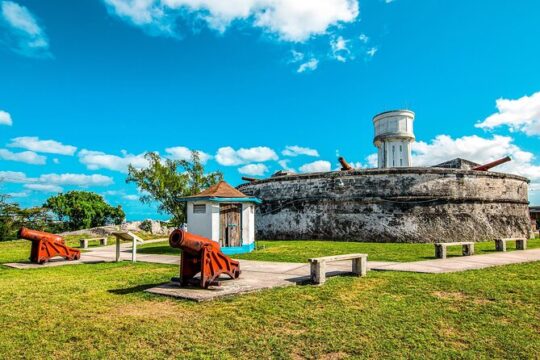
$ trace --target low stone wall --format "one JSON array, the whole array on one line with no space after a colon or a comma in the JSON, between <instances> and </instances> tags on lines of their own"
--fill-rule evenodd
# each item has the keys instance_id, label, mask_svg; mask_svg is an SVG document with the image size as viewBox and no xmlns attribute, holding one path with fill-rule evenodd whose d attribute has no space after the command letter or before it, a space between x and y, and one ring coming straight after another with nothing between
<instances>
[{"instance_id":1,"label":"low stone wall","mask_svg":"<svg viewBox=\"0 0 540 360\"><path fill-rule=\"evenodd\" d=\"M66 232L59 234L63 236L68 235L76 235L89 234L96 237L101 236L108 236L116 231L142 231L141 226L144 221L133 221L131 222L126 222L120 225L112 225L79 230L75 231ZM151 229L150 233L159 235L160 234L167 236L173 229L161 225L159 221L154 220L150 220L151 224Z\"/></svg>"},{"instance_id":2,"label":"low stone wall","mask_svg":"<svg viewBox=\"0 0 540 360\"><path fill-rule=\"evenodd\" d=\"M528 211L528 179L508 174L455 169L429 168L395 168L391 169L371 169L346 172L335 172L275 177L239 186L240 191L263 200L256 213L256 234L258 239L323 239L380 242L416 242L420 243L462 241L478 241L491 240L496 237L509 237L528 236L530 231Z\"/></svg>"}]
</instances>

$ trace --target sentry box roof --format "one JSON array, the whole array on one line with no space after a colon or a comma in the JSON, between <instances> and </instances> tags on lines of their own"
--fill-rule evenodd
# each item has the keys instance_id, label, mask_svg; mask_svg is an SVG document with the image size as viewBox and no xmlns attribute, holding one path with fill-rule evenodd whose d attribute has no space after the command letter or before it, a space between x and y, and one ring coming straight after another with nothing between
<instances>
[{"instance_id":1,"label":"sentry box roof","mask_svg":"<svg viewBox=\"0 0 540 360\"><path fill-rule=\"evenodd\" d=\"M185 197L177 198L178 201L188 202L195 201L202 201L200 200L215 202L254 203L259 204L263 201L255 197L250 197L241 192L230 185L224 181L220 181L220 182L199 193L195 195Z\"/></svg>"}]
</instances>

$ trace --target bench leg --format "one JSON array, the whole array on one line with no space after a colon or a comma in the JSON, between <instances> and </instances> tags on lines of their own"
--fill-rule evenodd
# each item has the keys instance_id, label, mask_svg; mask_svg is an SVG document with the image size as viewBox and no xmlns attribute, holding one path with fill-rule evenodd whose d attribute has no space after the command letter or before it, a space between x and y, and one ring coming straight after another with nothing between
<instances>
[{"instance_id":1,"label":"bench leg","mask_svg":"<svg viewBox=\"0 0 540 360\"><path fill-rule=\"evenodd\" d=\"M88 247L88 240L86 239L80 239L80 248L87 249Z\"/></svg>"},{"instance_id":2,"label":"bench leg","mask_svg":"<svg viewBox=\"0 0 540 360\"><path fill-rule=\"evenodd\" d=\"M496 239L495 242L496 247L496 251L499 251L506 252L506 242L500 239Z\"/></svg>"},{"instance_id":3,"label":"bench leg","mask_svg":"<svg viewBox=\"0 0 540 360\"><path fill-rule=\"evenodd\" d=\"M360 258L356 258L352 260L352 270L353 274L355 274L361 277L366 276L367 272L367 260L364 256Z\"/></svg>"},{"instance_id":4,"label":"bench leg","mask_svg":"<svg viewBox=\"0 0 540 360\"><path fill-rule=\"evenodd\" d=\"M107 244L107 238L103 238L101 239L100 240L100 245L102 246L106 246Z\"/></svg>"},{"instance_id":5,"label":"bench leg","mask_svg":"<svg viewBox=\"0 0 540 360\"><path fill-rule=\"evenodd\" d=\"M527 240L516 240L516 249L519 250L526 250L527 248Z\"/></svg>"},{"instance_id":6,"label":"bench leg","mask_svg":"<svg viewBox=\"0 0 540 360\"><path fill-rule=\"evenodd\" d=\"M326 263L324 262L313 261L312 263L311 261L311 279L313 284L317 285L321 285L325 283L326 279Z\"/></svg>"},{"instance_id":7,"label":"bench leg","mask_svg":"<svg viewBox=\"0 0 540 360\"><path fill-rule=\"evenodd\" d=\"M436 245L435 248L435 254L436 258L443 259L445 259L447 256L447 251L446 246L438 245Z\"/></svg>"},{"instance_id":8,"label":"bench leg","mask_svg":"<svg viewBox=\"0 0 540 360\"><path fill-rule=\"evenodd\" d=\"M462 252L463 256L469 256L474 255L474 244L467 244L462 246Z\"/></svg>"}]
</instances>

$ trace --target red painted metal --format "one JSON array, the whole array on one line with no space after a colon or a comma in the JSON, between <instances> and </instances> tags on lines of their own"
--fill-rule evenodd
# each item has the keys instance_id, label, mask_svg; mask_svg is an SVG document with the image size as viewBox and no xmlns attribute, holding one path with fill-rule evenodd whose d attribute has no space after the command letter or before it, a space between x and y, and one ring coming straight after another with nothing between
<instances>
[{"instance_id":1,"label":"red painted metal","mask_svg":"<svg viewBox=\"0 0 540 360\"><path fill-rule=\"evenodd\" d=\"M353 170L353 167L346 161L344 157L339 157L338 160L340 163L342 167L341 170L344 171L348 171Z\"/></svg>"},{"instance_id":2,"label":"red painted metal","mask_svg":"<svg viewBox=\"0 0 540 360\"><path fill-rule=\"evenodd\" d=\"M472 170L483 171L487 171L492 168L507 162L511 161L511 157L507 156L506 157L489 163L482 165L477 166L472 169Z\"/></svg>"},{"instance_id":3,"label":"red painted metal","mask_svg":"<svg viewBox=\"0 0 540 360\"><path fill-rule=\"evenodd\" d=\"M211 285L219 285L218 279L221 274L225 274L234 279L238 278L240 274L240 269L239 262L231 259L222 253L220 245L216 242L201 236L178 229L172 232L169 238L169 243L171 247L181 249L180 281L182 286L190 284L195 276L200 272L201 274L199 285L202 288L207 288Z\"/></svg>"},{"instance_id":4,"label":"red painted metal","mask_svg":"<svg viewBox=\"0 0 540 360\"><path fill-rule=\"evenodd\" d=\"M63 238L61 236L45 232L30 229L23 227L18 231L18 238L28 240L32 242L32 245L30 259L31 262L41 264L45 263L55 256L60 256L67 260L78 260L80 257L80 250L71 248L66 245Z\"/></svg>"}]
</instances>

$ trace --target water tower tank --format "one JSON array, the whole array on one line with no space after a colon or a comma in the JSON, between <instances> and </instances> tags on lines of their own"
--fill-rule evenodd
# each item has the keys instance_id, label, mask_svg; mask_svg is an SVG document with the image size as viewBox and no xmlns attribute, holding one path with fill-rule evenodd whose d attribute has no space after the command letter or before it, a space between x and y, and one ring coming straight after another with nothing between
<instances>
[{"instance_id":1,"label":"water tower tank","mask_svg":"<svg viewBox=\"0 0 540 360\"><path fill-rule=\"evenodd\" d=\"M415 138L413 131L414 112L407 110L394 110L381 113L375 116L373 120L375 131L374 144L378 149L378 168L403 167L408 167L412 166L411 157L411 145Z\"/></svg>"}]
</instances>

